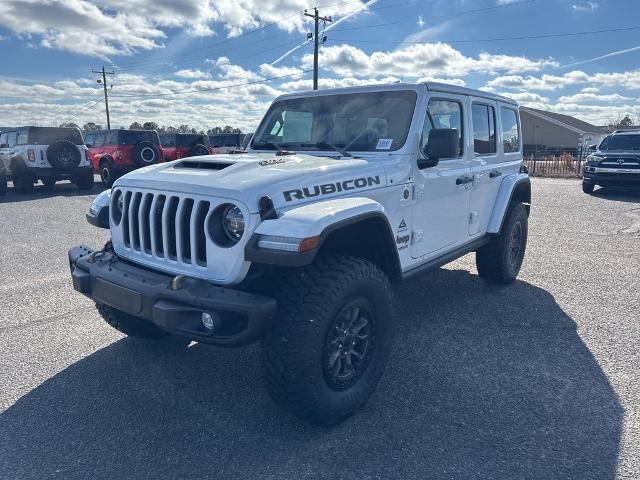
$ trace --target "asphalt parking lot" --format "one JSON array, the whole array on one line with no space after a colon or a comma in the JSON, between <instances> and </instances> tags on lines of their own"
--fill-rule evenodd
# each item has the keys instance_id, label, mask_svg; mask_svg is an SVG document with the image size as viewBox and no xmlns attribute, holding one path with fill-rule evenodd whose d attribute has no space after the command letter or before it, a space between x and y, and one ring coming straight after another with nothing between
<instances>
[{"instance_id":1,"label":"asphalt parking lot","mask_svg":"<svg viewBox=\"0 0 640 480\"><path fill-rule=\"evenodd\" d=\"M516 478L640 479L640 193L601 191L585 196L576 180L535 179L528 251L518 282L502 289L485 283L476 275L473 254L398 289L394 352L380 386L360 414L332 429L313 428L284 413L271 401L262 385L257 347L229 350L197 345L188 348L166 340L153 343L125 338L102 322L90 301L71 290L65 251L78 242L100 247L108 235L88 225L83 217L97 190L88 195L62 183L51 194L40 189L28 197L9 192L0 205L0 479L58 478L328 478L337 479Z\"/></svg>"}]
</instances>

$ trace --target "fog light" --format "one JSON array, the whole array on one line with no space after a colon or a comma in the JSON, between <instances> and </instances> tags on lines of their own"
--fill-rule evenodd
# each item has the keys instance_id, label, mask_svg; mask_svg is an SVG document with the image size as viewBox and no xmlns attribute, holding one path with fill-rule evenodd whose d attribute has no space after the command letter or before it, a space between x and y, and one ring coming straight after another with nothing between
<instances>
[{"instance_id":1,"label":"fog light","mask_svg":"<svg viewBox=\"0 0 640 480\"><path fill-rule=\"evenodd\" d=\"M211 332L217 327L218 322L216 318L211 314L208 312L202 312L201 317L201 321L204 327Z\"/></svg>"}]
</instances>

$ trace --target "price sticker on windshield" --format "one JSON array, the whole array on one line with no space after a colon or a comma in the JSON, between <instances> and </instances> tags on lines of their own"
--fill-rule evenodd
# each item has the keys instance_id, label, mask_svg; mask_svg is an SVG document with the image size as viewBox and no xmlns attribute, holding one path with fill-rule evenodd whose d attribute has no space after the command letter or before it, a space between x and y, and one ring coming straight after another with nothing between
<instances>
[{"instance_id":1,"label":"price sticker on windshield","mask_svg":"<svg viewBox=\"0 0 640 480\"><path fill-rule=\"evenodd\" d=\"M379 139L377 143L376 148L378 150L388 150L392 147L393 139Z\"/></svg>"}]
</instances>

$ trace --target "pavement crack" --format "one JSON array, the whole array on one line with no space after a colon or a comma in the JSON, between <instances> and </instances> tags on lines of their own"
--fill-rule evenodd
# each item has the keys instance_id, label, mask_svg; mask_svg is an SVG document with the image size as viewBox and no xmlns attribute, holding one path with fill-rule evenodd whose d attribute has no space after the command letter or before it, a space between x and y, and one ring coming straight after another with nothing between
<instances>
[{"instance_id":1,"label":"pavement crack","mask_svg":"<svg viewBox=\"0 0 640 480\"><path fill-rule=\"evenodd\" d=\"M62 313L54 315L38 320L23 324L14 325L12 326L0 327L0 332L3 332L13 330L18 330L30 327L37 325L41 325L54 322L58 320L63 317L67 316L71 314L94 310L95 307L91 306L79 308Z\"/></svg>"}]
</instances>

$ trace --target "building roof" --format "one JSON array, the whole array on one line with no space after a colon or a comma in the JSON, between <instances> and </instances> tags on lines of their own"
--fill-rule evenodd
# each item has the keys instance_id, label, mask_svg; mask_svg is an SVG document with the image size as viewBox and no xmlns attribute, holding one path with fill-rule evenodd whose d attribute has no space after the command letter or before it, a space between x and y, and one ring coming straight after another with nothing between
<instances>
[{"instance_id":1,"label":"building roof","mask_svg":"<svg viewBox=\"0 0 640 480\"><path fill-rule=\"evenodd\" d=\"M527 107L521 107L521 110L527 111L537 116L546 118L554 123L565 125L571 129L580 131L586 133L608 133L606 127L597 126L571 116Z\"/></svg>"}]
</instances>

